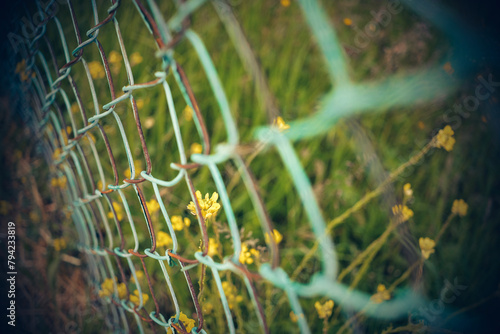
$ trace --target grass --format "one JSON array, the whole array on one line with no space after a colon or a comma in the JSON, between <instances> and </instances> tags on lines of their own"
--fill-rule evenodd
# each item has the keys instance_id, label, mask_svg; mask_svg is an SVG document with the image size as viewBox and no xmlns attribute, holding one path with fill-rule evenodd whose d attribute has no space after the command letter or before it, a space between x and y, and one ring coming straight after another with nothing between
<instances>
[{"instance_id":1,"label":"grass","mask_svg":"<svg viewBox=\"0 0 500 334\"><path fill-rule=\"evenodd\" d=\"M430 258L418 266L423 272L413 271L395 288L412 287L432 300L438 300L446 281L457 280L467 288L443 311L433 313L437 319L423 316L418 310L413 317L425 321L426 330L472 331L494 319L489 315L498 303L496 297L476 304L498 292L498 264L491 264L491 255L497 251L498 203L496 168L498 160L488 127L489 100L474 113L455 124L456 143L452 152L433 149L359 209L355 210L331 230L342 271L384 234L375 251L371 253L339 281L373 295L380 283L389 287L421 258L418 239L437 235L450 213L453 200L463 198L469 205L467 216L453 218ZM470 81L450 96L425 105L376 111L343 119L323 136L296 142L293 146L312 184L318 203L327 222L335 220L383 183L390 174L416 154L432 139L433 130L445 127L444 111L474 92L477 83ZM296 3L286 8L277 1L240 2L232 8L258 60L283 118L288 122L309 116L319 109L323 97L331 88L321 55ZM449 53L449 44L436 28L405 9L364 48L360 48L349 56L350 74L356 82L379 79L401 72L411 73L434 64ZM310 251L316 241L291 179L274 149L264 149L248 165L257 179L263 200L275 226L285 237L281 244L281 267L291 276L302 262L302 270L294 275L299 282L307 282L320 270L319 253ZM203 40L219 74L243 143L254 143L254 129L270 121L259 99L259 94L212 5L206 3L192 16L192 28ZM139 109L143 127L148 116L155 124L144 132L153 167L152 174L160 179L172 179L176 173L168 167L179 157L162 88L154 87L133 94L144 103ZM183 39L175 49L175 59L185 70L207 125L213 147L227 139L216 102L197 56L189 43ZM132 68L136 84L150 81L161 67L155 55L154 42L135 9L119 8L117 15L128 56L137 51L144 59ZM319 319L313 304L326 298L299 299L311 330L382 332L391 327L407 331L408 318L389 322L346 311L337 300L332 315L327 321ZM261 246L263 261L269 258L261 226L236 166L228 162L219 165L244 241ZM385 2L353 5L349 0L323 4L348 53L355 44L356 28L343 25L342 18L351 17L356 27L364 28L371 19L370 10L381 10ZM267 282L259 281L256 286L272 332L296 332L299 327L290 320L290 308L281 290L274 288ZM232 282L243 299L233 304L232 310L238 332L255 332L256 314L240 277L225 272L221 274L223 281ZM207 332L223 332L227 328L212 274L208 270L202 299ZM190 216L186 208L190 198L187 187L182 183L174 187L161 189L162 198L170 215ZM118 104L116 111L122 120L133 157L146 168L130 104ZM185 147L201 142L194 125L183 113L186 104L169 74L170 83ZM166 317L175 313L158 262L147 259L146 263L162 312ZM121 181L129 165L114 119L108 116L101 123L108 135ZM50 241L60 234L69 241L67 252L84 259L76 250L78 236L71 221L59 216L61 224L47 223L51 236L45 239L45 249L51 250ZM391 207L404 201L402 186L411 182L414 196L405 203L415 212L411 219L390 233L386 231L392 218ZM141 250L150 246L149 236L135 191L130 187L124 190L138 233ZM50 252L50 282L60 277L51 290L56 297L67 285L65 278L76 270L60 260L62 255ZM182 309L191 319L196 314L183 276L177 265L168 269ZM179 231L180 255L190 258L198 249L201 234L193 218L188 232ZM224 256L232 254L232 242L228 239L227 218L222 210L209 228L210 237L219 234ZM89 117L95 113L83 65L79 62L72 70ZM103 139L95 127L90 131L96 138L96 147L109 185L114 180ZM203 193L216 191L207 167L192 171L193 184ZM99 39L107 55L120 49L111 23L100 29ZM92 26L90 6L74 3L82 36ZM100 108L111 100L106 78L94 80ZM60 17L71 50L77 47L69 16L61 12ZM117 97L127 82L123 64L113 75ZM100 61L95 45L84 50L86 62ZM105 318L101 316L83 326L84 332L91 332L103 324ZM133 247L130 227L125 219L122 223L127 249ZM98 305L96 285L85 288L88 299ZM141 185L147 201L154 197L153 187L147 182ZM45 205L51 202L48 185L39 182ZM153 218L155 230L168 231L158 213ZM199 266L190 270L196 289L202 272ZM54 41L53 46L60 67L64 62L60 45ZM161 4L164 16L168 18L176 6ZM39 161L32 170L49 180ZM108 3L99 3L99 18L105 17ZM90 167L97 183L97 163L89 158ZM47 34L49 40L58 41L50 22ZM92 156L89 143L81 141L86 157ZM29 212L38 210L25 205L23 220L29 221ZM443 323L454 311L475 306ZM61 87L75 100L68 83L64 81ZM61 195L56 193L54 203L63 208ZM149 312L155 308L151 297L145 307ZM62 302L57 301L57 314L64 314ZM78 129L83 126L83 119L75 114ZM140 260L132 258L137 271L141 269ZM251 271L256 272L260 263L248 265ZM117 192L110 194L113 201L120 201ZM64 110L62 97L58 96L56 102ZM113 227L113 239L119 240L118 231ZM66 122L70 125L69 112L64 112ZM128 323L133 327L135 322L131 316Z\"/></svg>"}]
</instances>

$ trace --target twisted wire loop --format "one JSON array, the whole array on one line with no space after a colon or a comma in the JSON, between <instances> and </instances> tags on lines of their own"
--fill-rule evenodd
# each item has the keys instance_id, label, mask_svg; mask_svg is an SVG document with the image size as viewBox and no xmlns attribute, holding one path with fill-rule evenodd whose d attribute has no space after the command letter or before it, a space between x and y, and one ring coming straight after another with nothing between
<instances>
[{"instance_id":1,"label":"twisted wire loop","mask_svg":"<svg viewBox=\"0 0 500 334\"><path fill-rule=\"evenodd\" d=\"M155 310L145 311L141 285L136 283L139 299L138 306L129 301L131 293L126 286L126 299L118 299L117 281L113 281L114 295L106 298L114 328L131 329L127 313L135 320L135 326L141 333L145 322L154 328L159 326L186 334L186 327L179 319L181 310L176 294L176 290L166 266L180 265L195 309L197 324L191 333L204 333L204 319L189 270L200 264L210 269L216 284L230 333L236 332L228 300L221 283L221 273L231 271L242 277L246 286L262 331L269 332L255 281L266 280L286 293L292 310L296 315L304 314L298 297L326 296L348 308L383 318L397 318L422 301L417 295L408 294L374 307L368 307L370 295L350 289L336 280L338 269L335 247L330 237L325 233L326 225L308 178L292 145L296 141L323 134L333 127L339 118L355 113L383 108L408 106L418 101L428 101L453 89L456 83L441 70L441 64L413 74L400 75L369 83L355 83L350 79L347 62L335 32L319 2L315 0L297 0L322 54L333 88L326 95L321 109L310 116L291 123L289 131L281 132L271 125L255 129L255 141L275 147L292 180L319 244L322 269L307 283L294 282L280 266L278 248L273 238L268 242L272 255L270 263L262 264L258 273L251 272L238 260L242 247L238 222L218 165L231 160L239 169L264 233L272 233L272 223L259 192L256 179L237 149L243 146L226 95L211 58L202 40L190 27L190 15L206 2L202 0L177 1L177 11L167 20L154 1L133 0L133 5L154 39L162 69L146 82L136 84L116 13L132 4L112 0L105 18L99 19L96 2L92 0L93 26L83 36L79 28L77 13L71 1L67 0L67 5L56 15L51 3L44 8L38 3L38 9L44 19L39 23L28 54L27 67L35 72L30 89L36 128L46 157L54 173L67 177L68 187L62 192L79 236L79 248L86 256L93 286L96 291L106 278L114 278L116 267L123 283L127 281L126 272L138 282L133 258L141 262ZM172 180L165 180L155 173L145 137L135 92L162 87L179 154L178 161L169 165L177 174ZM194 184L188 171L197 168L207 168L220 196L230 232L234 253L218 263L208 255L209 237ZM183 38L187 40L198 56L218 105L227 136L225 143L220 143L212 149L210 136L201 110L184 69L174 58L173 50ZM202 237L201 250L188 259L177 253L179 245L159 187L170 188L185 181L195 207ZM203 145L202 154L192 154L188 161L167 74L171 74L185 102L193 111L196 128ZM114 27L128 82L117 97L108 58L99 38L100 29ZM157 236L143 191L145 183L151 184L173 242L173 248L160 255L156 246ZM116 108L129 102L146 167L142 172L136 169L127 134ZM101 107L86 57L93 45L97 49L102 62L111 100ZM105 119L116 122L129 166L131 176L120 181L118 167L109 138L102 123ZM158 262L176 313L167 316L162 311L146 261ZM134 221L124 191L128 187L133 187L142 210L150 240L149 248L140 249L137 224L142 222ZM100 133L114 176L112 183L107 184L98 152L91 132ZM69 15L76 38L76 46L71 52L58 16ZM83 67L88 82L90 94L85 94L72 73L79 62ZM70 99L75 101L84 126L78 128ZM49 22L57 28L57 38L49 39L45 34ZM302 333L310 332L305 317L297 317ZM55 77L51 75L45 53L39 50L44 43ZM57 63L56 50L64 52L64 64ZM125 219L120 219L117 207L125 210ZM84 140L90 148L90 154L81 147ZM71 139L68 130L67 117L73 130ZM119 240L113 240L112 229L116 229ZM94 160L98 175L92 170L90 162ZM62 106L55 103L56 95L63 101ZM95 180L103 183L100 190ZM447 25L458 29L459 25Z\"/></svg>"}]
</instances>

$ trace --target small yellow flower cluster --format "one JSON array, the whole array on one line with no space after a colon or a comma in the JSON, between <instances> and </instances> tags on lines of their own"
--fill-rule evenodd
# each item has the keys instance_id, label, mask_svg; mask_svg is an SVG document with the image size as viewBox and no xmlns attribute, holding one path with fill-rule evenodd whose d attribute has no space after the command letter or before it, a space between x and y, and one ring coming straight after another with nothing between
<instances>
[{"instance_id":1,"label":"small yellow flower cluster","mask_svg":"<svg viewBox=\"0 0 500 334\"><path fill-rule=\"evenodd\" d=\"M121 206L116 202L113 202L112 205L117 217L118 221L121 221L123 218L123 210ZM109 219L113 219L114 217L113 212L111 211L108 212L108 217Z\"/></svg>"},{"instance_id":2,"label":"small yellow flower cluster","mask_svg":"<svg viewBox=\"0 0 500 334\"><path fill-rule=\"evenodd\" d=\"M396 205L392 207L392 211L398 222L398 223L402 223L413 217L414 214L412 210L410 209L405 205Z\"/></svg>"},{"instance_id":3,"label":"small yellow flower cluster","mask_svg":"<svg viewBox=\"0 0 500 334\"><path fill-rule=\"evenodd\" d=\"M351 26L353 22L352 23L352 19L346 17L346 18L343 19L343 23L347 26Z\"/></svg>"},{"instance_id":4,"label":"small yellow flower cluster","mask_svg":"<svg viewBox=\"0 0 500 334\"><path fill-rule=\"evenodd\" d=\"M184 227L189 227L191 223L190 219L188 218L184 218L184 219L180 216L176 215L171 217L171 222L174 230L176 231L180 231L184 229Z\"/></svg>"},{"instance_id":5,"label":"small yellow flower cluster","mask_svg":"<svg viewBox=\"0 0 500 334\"><path fill-rule=\"evenodd\" d=\"M425 238L419 238L419 244L422 254L425 259L427 259L429 258L431 254L435 252L435 250L434 248L436 244L435 241L427 237Z\"/></svg>"},{"instance_id":6,"label":"small yellow flower cluster","mask_svg":"<svg viewBox=\"0 0 500 334\"><path fill-rule=\"evenodd\" d=\"M144 99L140 98L135 100L136 101L136 105L138 109L142 109L144 107L145 103Z\"/></svg>"},{"instance_id":7,"label":"small yellow flower cluster","mask_svg":"<svg viewBox=\"0 0 500 334\"><path fill-rule=\"evenodd\" d=\"M140 304L140 298L139 291L136 289L130 297L130 300L134 305L139 306ZM143 293L142 294L143 304L144 304L148 301L149 297L147 294Z\"/></svg>"},{"instance_id":8,"label":"small yellow flower cluster","mask_svg":"<svg viewBox=\"0 0 500 334\"><path fill-rule=\"evenodd\" d=\"M282 241L283 237L283 236L278 230L274 229L273 228L272 234L272 238L276 244L278 244ZM265 239L266 243L270 243L269 233L266 233L265 235Z\"/></svg>"},{"instance_id":9,"label":"small yellow flower cluster","mask_svg":"<svg viewBox=\"0 0 500 334\"><path fill-rule=\"evenodd\" d=\"M390 293L383 284L379 284L377 287L377 292L371 297L371 301L374 303L378 304L391 299L391 297Z\"/></svg>"},{"instance_id":10,"label":"small yellow flower cluster","mask_svg":"<svg viewBox=\"0 0 500 334\"><path fill-rule=\"evenodd\" d=\"M101 290L99 291L99 295L101 298L107 296L111 296L113 292L113 279L109 278L106 278L104 282L101 285Z\"/></svg>"},{"instance_id":11,"label":"small yellow flower cluster","mask_svg":"<svg viewBox=\"0 0 500 334\"><path fill-rule=\"evenodd\" d=\"M439 130L439 131L436 137L436 144L435 144L437 148L444 148L447 152L452 151L454 145L456 141L454 137L453 138L454 132L451 127L451 126L447 125L444 129Z\"/></svg>"},{"instance_id":12,"label":"small yellow flower cluster","mask_svg":"<svg viewBox=\"0 0 500 334\"><path fill-rule=\"evenodd\" d=\"M291 320L295 323L298 322L299 319L304 318L304 314L302 313L297 316L292 310L289 315Z\"/></svg>"},{"instance_id":13,"label":"small yellow flower cluster","mask_svg":"<svg viewBox=\"0 0 500 334\"><path fill-rule=\"evenodd\" d=\"M284 131L290 128L290 127L284 120L281 116L279 116L274 120L273 125L273 126L277 127L279 131Z\"/></svg>"},{"instance_id":14,"label":"small yellow flower cluster","mask_svg":"<svg viewBox=\"0 0 500 334\"><path fill-rule=\"evenodd\" d=\"M171 246L173 242L172 238L165 232L161 231L159 231L156 235L156 246L159 247L167 247L167 248Z\"/></svg>"},{"instance_id":15,"label":"small yellow flower cluster","mask_svg":"<svg viewBox=\"0 0 500 334\"><path fill-rule=\"evenodd\" d=\"M287 7L290 6L291 2L291 0L280 0L280 2L283 7Z\"/></svg>"},{"instance_id":16,"label":"small yellow flower cluster","mask_svg":"<svg viewBox=\"0 0 500 334\"><path fill-rule=\"evenodd\" d=\"M133 66L134 66L141 63L143 61L143 57L141 56L139 52L135 52L131 54L130 59L130 65Z\"/></svg>"},{"instance_id":17,"label":"small yellow flower cluster","mask_svg":"<svg viewBox=\"0 0 500 334\"><path fill-rule=\"evenodd\" d=\"M135 273L139 282L143 280L144 276L144 272L140 270L136 270ZM132 275L131 277L131 281L132 283L136 283L135 279Z\"/></svg>"},{"instance_id":18,"label":"small yellow flower cluster","mask_svg":"<svg viewBox=\"0 0 500 334\"><path fill-rule=\"evenodd\" d=\"M146 118L144 122L144 125L146 129L150 129L154 126L155 122L155 118L151 116L150 116Z\"/></svg>"},{"instance_id":19,"label":"small yellow flower cluster","mask_svg":"<svg viewBox=\"0 0 500 334\"><path fill-rule=\"evenodd\" d=\"M185 328L187 333L190 333L191 331L195 326L195 320L193 319L188 318L186 314L184 314L181 310L179 317L179 321L181 321ZM173 334L172 329L168 327L167 334ZM174 318L176 317L171 317Z\"/></svg>"},{"instance_id":20,"label":"small yellow flower cluster","mask_svg":"<svg viewBox=\"0 0 500 334\"><path fill-rule=\"evenodd\" d=\"M112 295L113 293L113 283L116 279L107 278L101 285L101 289L99 292L99 297L103 298L104 297L108 297ZM119 299L125 299L126 295L126 287L124 283L121 283L117 284L118 295Z\"/></svg>"},{"instance_id":21,"label":"small yellow flower cluster","mask_svg":"<svg viewBox=\"0 0 500 334\"><path fill-rule=\"evenodd\" d=\"M224 293L226 296L228 303L230 309L233 309L236 304L238 304L243 301L243 297L242 296L237 294L237 292L236 287L229 282L225 281L223 283L222 281L222 286Z\"/></svg>"},{"instance_id":22,"label":"small yellow flower cluster","mask_svg":"<svg viewBox=\"0 0 500 334\"><path fill-rule=\"evenodd\" d=\"M101 62L97 61L93 61L88 63L89 72L90 72L92 78L95 79L100 79L104 78L105 75L104 68Z\"/></svg>"},{"instance_id":23,"label":"small yellow flower cluster","mask_svg":"<svg viewBox=\"0 0 500 334\"><path fill-rule=\"evenodd\" d=\"M411 185L410 183L406 183L403 187L404 192L404 196L408 198L411 198L413 195L413 191L411 187Z\"/></svg>"},{"instance_id":24,"label":"small yellow flower cluster","mask_svg":"<svg viewBox=\"0 0 500 334\"><path fill-rule=\"evenodd\" d=\"M60 156L62 153L62 149L60 148L56 148L53 153L52 156L53 160L58 160Z\"/></svg>"},{"instance_id":25,"label":"small yellow flower cluster","mask_svg":"<svg viewBox=\"0 0 500 334\"><path fill-rule=\"evenodd\" d=\"M191 121L193 117L193 109L188 105L187 104L183 111L183 115L186 120L187 121Z\"/></svg>"},{"instance_id":26,"label":"small yellow flower cluster","mask_svg":"<svg viewBox=\"0 0 500 334\"><path fill-rule=\"evenodd\" d=\"M458 199L460 200L454 200L452 208L452 213L457 214L462 217L466 215L467 213L468 208L468 204L462 199Z\"/></svg>"},{"instance_id":27,"label":"small yellow flower cluster","mask_svg":"<svg viewBox=\"0 0 500 334\"><path fill-rule=\"evenodd\" d=\"M58 251L58 252L67 247L66 241L65 239L61 237L62 238L57 238L53 240L53 245L55 250Z\"/></svg>"},{"instance_id":28,"label":"small yellow flower cluster","mask_svg":"<svg viewBox=\"0 0 500 334\"><path fill-rule=\"evenodd\" d=\"M315 307L317 312L320 319L328 319L331 315L334 304L333 300L329 300L322 304L318 301L314 304Z\"/></svg>"},{"instance_id":29,"label":"small yellow flower cluster","mask_svg":"<svg viewBox=\"0 0 500 334\"><path fill-rule=\"evenodd\" d=\"M203 314L209 315L210 314L211 314L214 308L214 306L211 302L207 301L204 301L202 307Z\"/></svg>"},{"instance_id":30,"label":"small yellow flower cluster","mask_svg":"<svg viewBox=\"0 0 500 334\"><path fill-rule=\"evenodd\" d=\"M146 202L146 205L149 212L152 215L159 211L160 207L160 206L156 199L151 199L151 200Z\"/></svg>"},{"instance_id":31,"label":"small yellow flower cluster","mask_svg":"<svg viewBox=\"0 0 500 334\"><path fill-rule=\"evenodd\" d=\"M51 180L51 184L53 187L57 187L63 189L66 187L67 183L67 179L65 175L62 176L57 178L52 178Z\"/></svg>"},{"instance_id":32,"label":"small yellow flower cluster","mask_svg":"<svg viewBox=\"0 0 500 334\"><path fill-rule=\"evenodd\" d=\"M208 255L208 256L212 257L218 254L219 245L217 241L213 238L209 238Z\"/></svg>"},{"instance_id":33,"label":"small yellow flower cluster","mask_svg":"<svg viewBox=\"0 0 500 334\"><path fill-rule=\"evenodd\" d=\"M74 102L71 106L71 111L72 113L76 113L80 110L79 107L78 103L76 102Z\"/></svg>"},{"instance_id":34,"label":"small yellow flower cluster","mask_svg":"<svg viewBox=\"0 0 500 334\"><path fill-rule=\"evenodd\" d=\"M111 71L116 74L118 73L121 67L121 63L122 57L120 53L114 50L112 51L111 51L108 57L108 62L110 63L111 67Z\"/></svg>"},{"instance_id":35,"label":"small yellow flower cluster","mask_svg":"<svg viewBox=\"0 0 500 334\"><path fill-rule=\"evenodd\" d=\"M250 264L254 263L254 258L257 259L261 256L258 250L254 248L249 248L247 244L243 244L241 252L239 258L240 263L245 264Z\"/></svg>"},{"instance_id":36,"label":"small yellow flower cluster","mask_svg":"<svg viewBox=\"0 0 500 334\"><path fill-rule=\"evenodd\" d=\"M62 131L61 134L62 140L63 138L63 143L64 145L68 145L68 136L66 132L64 131Z\"/></svg>"},{"instance_id":37,"label":"small yellow flower cluster","mask_svg":"<svg viewBox=\"0 0 500 334\"><path fill-rule=\"evenodd\" d=\"M135 176L137 177L142 168L142 164L141 161L137 160L134 160L134 162ZM131 171L129 167L127 170L125 170L124 174L128 180L129 179L131 178Z\"/></svg>"},{"instance_id":38,"label":"small yellow flower cluster","mask_svg":"<svg viewBox=\"0 0 500 334\"><path fill-rule=\"evenodd\" d=\"M108 57L108 58L109 63L113 63L111 64L117 63L121 61L122 57L120 53L114 50L112 51L111 51Z\"/></svg>"},{"instance_id":39,"label":"small yellow flower cluster","mask_svg":"<svg viewBox=\"0 0 500 334\"><path fill-rule=\"evenodd\" d=\"M190 148L191 152L191 154L199 154L203 152L203 146L201 144L197 143L193 143Z\"/></svg>"},{"instance_id":40,"label":"small yellow flower cluster","mask_svg":"<svg viewBox=\"0 0 500 334\"><path fill-rule=\"evenodd\" d=\"M208 192L203 200L201 192L198 189L196 192L196 197L199 205L202 212L202 215L205 220L209 220L210 218L215 217L219 210L220 210L221 206L217 201L219 196L217 192L214 192L210 198ZM196 215L196 208L195 204L192 200L186 208L190 211L192 215Z\"/></svg>"}]
</instances>

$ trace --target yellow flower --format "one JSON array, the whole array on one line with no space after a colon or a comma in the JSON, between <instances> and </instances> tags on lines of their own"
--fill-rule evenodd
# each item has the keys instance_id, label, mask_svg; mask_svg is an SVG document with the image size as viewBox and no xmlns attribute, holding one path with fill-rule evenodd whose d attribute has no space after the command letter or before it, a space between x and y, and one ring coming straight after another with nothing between
<instances>
[{"instance_id":1,"label":"yellow flower","mask_svg":"<svg viewBox=\"0 0 500 334\"><path fill-rule=\"evenodd\" d=\"M202 153L203 149L203 146L201 144L197 143L193 143L190 148L191 152L191 154L198 154Z\"/></svg>"},{"instance_id":2,"label":"yellow flower","mask_svg":"<svg viewBox=\"0 0 500 334\"><path fill-rule=\"evenodd\" d=\"M331 315L334 304L333 300L329 300L322 304L318 301L316 302L314 306L315 306L317 312L320 319L328 319Z\"/></svg>"},{"instance_id":3,"label":"yellow flower","mask_svg":"<svg viewBox=\"0 0 500 334\"><path fill-rule=\"evenodd\" d=\"M61 148L56 148L54 151L52 156L53 160L58 160L59 158L62 153L62 152Z\"/></svg>"},{"instance_id":4,"label":"yellow flower","mask_svg":"<svg viewBox=\"0 0 500 334\"><path fill-rule=\"evenodd\" d=\"M140 298L139 291L136 289L132 295L130 295L130 301L137 306L141 305L140 304ZM143 293L142 294L143 304L144 304L148 301L149 297L147 294Z\"/></svg>"},{"instance_id":5,"label":"yellow flower","mask_svg":"<svg viewBox=\"0 0 500 334\"><path fill-rule=\"evenodd\" d=\"M116 202L113 202L112 204L117 217L118 221L121 221L123 217L123 210L121 206ZM108 217L109 219L113 219L114 217L113 212L111 211L109 212L108 213Z\"/></svg>"},{"instance_id":6,"label":"yellow flower","mask_svg":"<svg viewBox=\"0 0 500 334\"><path fill-rule=\"evenodd\" d=\"M452 213L457 214L462 217L466 215L467 213L468 208L468 204L462 199L458 200L454 200L452 208Z\"/></svg>"},{"instance_id":7,"label":"yellow flower","mask_svg":"<svg viewBox=\"0 0 500 334\"><path fill-rule=\"evenodd\" d=\"M58 187L62 189L63 189L66 187L67 183L67 179L65 175L62 176L58 178L52 178L51 181L51 185L54 187Z\"/></svg>"},{"instance_id":8,"label":"yellow flower","mask_svg":"<svg viewBox=\"0 0 500 334\"><path fill-rule=\"evenodd\" d=\"M161 231L160 231L155 235L157 236L156 241L156 246L159 247L169 247L172 243L173 242L171 237L165 232Z\"/></svg>"},{"instance_id":9,"label":"yellow flower","mask_svg":"<svg viewBox=\"0 0 500 334\"><path fill-rule=\"evenodd\" d=\"M406 205L394 205L396 206L392 207L392 211L398 222L401 223L406 221L411 218L414 214L412 210L407 207Z\"/></svg>"},{"instance_id":10,"label":"yellow flower","mask_svg":"<svg viewBox=\"0 0 500 334\"><path fill-rule=\"evenodd\" d=\"M274 229L273 229L272 233L272 237L276 244L278 244L282 241L283 237L281 233L278 230ZM266 233L265 235L265 239L266 243L270 243L269 233Z\"/></svg>"},{"instance_id":11,"label":"yellow flower","mask_svg":"<svg viewBox=\"0 0 500 334\"><path fill-rule=\"evenodd\" d=\"M149 129L153 127L155 123L155 118L150 116L151 117L147 117L144 122L144 125L146 129Z\"/></svg>"},{"instance_id":12,"label":"yellow flower","mask_svg":"<svg viewBox=\"0 0 500 334\"><path fill-rule=\"evenodd\" d=\"M93 61L89 63L88 64L89 71L90 73L92 78L95 79L99 79L104 78L105 74L103 65L99 62L97 61Z\"/></svg>"},{"instance_id":13,"label":"yellow flower","mask_svg":"<svg viewBox=\"0 0 500 334\"><path fill-rule=\"evenodd\" d=\"M108 135L113 135L115 132L115 127L111 125L104 125L103 128L104 132Z\"/></svg>"},{"instance_id":14,"label":"yellow flower","mask_svg":"<svg viewBox=\"0 0 500 334\"><path fill-rule=\"evenodd\" d=\"M208 256L212 257L218 254L219 245L215 239L213 238L209 238L208 255Z\"/></svg>"},{"instance_id":15,"label":"yellow flower","mask_svg":"<svg viewBox=\"0 0 500 334\"><path fill-rule=\"evenodd\" d=\"M61 136L63 139L63 141L64 145L68 145L68 137L66 132L61 132Z\"/></svg>"},{"instance_id":16,"label":"yellow flower","mask_svg":"<svg viewBox=\"0 0 500 334\"><path fill-rule=\"evenodd\" d=\"M419 244L422 254L425 259L428 259L431 254L435 252L435 250L434 248L436 243L435 242L435 241L427 237L425 238L419 238Z\"/></svg>"},{"instance_id":17,"label":"yellow flower","mask_svg":"<svg viewBox=\"0 0 500 334\"><path fill-rule=\"evenodd\" d=\"M103 184L101 180L100 179L97 183L97 189L101 191L106 190L104 189L103 188Z\"/></svg>"},{"instance_id":18,"label":"yellow flower","mask_svg":"<svg viewBox=\"0 0 500 334\"><path fill-rule=\"evenodd\" d=\"M142 109L143 108L145 103L144 100L145 99L136 99L136 104L138 109Z\"/></svg>"},{"instance_id":19,"label":"yellow flower","mask_svg":"<svg viewBox=\"0 0 500 334\"><path fill-rule=\"evenodd\" d=\"M411 189L411 185L410 183L406 183L403 188L404 190L404 195L407 197L412 197L413 194L413 190Z\"/></svg>"},{"instance_id":20,"label":"yellow flower","mask_svg":"<svg viewBox=\"0 0 500 334\"><path fill-rule=\"evenodd\" d=\"M134 66L141 63L143 61L143 57L141 56L139 52L135 52L131 54L130 59L130 65L133 66Z\"/></svg>"},{"instance_id":21,"label":"yellow flower","mask_svg":"<svg viewBox=\"0 0 500 334\"><path fill-rule=\"evenodd\" d=\"M57 238L53 240L53 245L55 250L59 252L60 250L65 249L67 245L66 244L66 240L63 238Z\"/></svg>"},{"instance_id":22,"label":"yellow flower","mask_svg":"<svg viewBox=\"0 0 500 334\"><path fill-rule=\"evenodd\" d=\"M108 57L108 59L109 63L113 64L120 63L120 62L122 58L121 54L119 52L112 50L114 51L111 51Z\"/></svg>"},{"instance_id":23,"label":"yellow flower","mask_svg":"<svg viewBox=\"0 0 500 334\"><path fill-rule=\"evenodd\" d=\"M151 200L146 202L146 205L148 210L151 215L155 214L160 208L160 206L156 199L151 199Z\"/></svg>"},{"instance_id":24,"label":"yellow flower","mask_svg":"<svg viewBox=\"0 0 500 334\"><path fill-rule=\"evenodd\" d=\"M214 308L213 304L210 302L204 301L202 306L203 314L209 315L210 314L211 314Z\"/></svg>"},{"instance_id":25,"label":"yellow flower","mask_svg":"<svg viewBox=\"0 0 500 334\"><path fill-rule=\"evenodd\" d=\"M448 152L452 150L454 145L456 141L454 137L453 138L454 132L452 129L448 124L444 129L439 130L439 131L436 137L436 147L440 148L444 148Z\"/></svg>"},{"instance_id":26,"label":"yellow flower","mask_svg":"<svg viewBox=\"0 0 500 334\"><path fill-rule=\"evenodd\" d=\"M344 18L343 21L344 24L348 26L351 26L352 24L352 20L349 18Z\"/></svg>"},{"instance_id":27,"label":"yellow flower","mask_svg":"<svg viewBox=\"0 0 500 334\"><path fill-rule=\"evenodd\" d=\"M191 331L195 326L195 320L193 319L188 318L186 314L184 314L181 310L179 317L179 321L181 321L184 326L186 330L186 332L190 333ZM168 334L173 334L171 328L168 328L167 333ZM173 315L172 318L175 318Z\"/></svg>"},{"instance_id":28,"label":"yellow flower","mask_svg":"<svg viewBox=\"0 0 500 334\"><path fill-rule=\"evenodd\" d=\"M144 277L144 272L140 270L137 270L135 271L138 281L142 281L142 280ZM132 275L131 280L131 282L136 283L135 279Z\"/></svg>"},{"instance_id":29,"label":"yellow flower","mask_svg":"<svg viewBox=\"0 0 500 334\"><path fill-rule=\"evenodd\" d=\"M230 309L232 309L238 304L243 301L243 297L242 296L237 294L237 292L236 287L229 282L228 281L224 281L223 283L222 281L222 286L224 293L226 296Z\"/></svg>"},{"instance_id":30,"label":"yellow flower","mask_svg":"<svg viewBox=\"0 0 500 334\"><path fill-rule=\"evenodd\" d=\"M125 299L127 295L127 289L125 284L124 283L120 283L117 285L118 295L119 299Z\"/></svg>"},{"instance_id":31,"label":"yellow flower","mask_svg":"<svg viewBox=\"0 0 500 334\"><path fill-rule=\"evenodd\" d=\"M142 168L142 164L141 161L137 160L134 160L135 176L137 177ZM127 179L130 179L131 177L130 165L129 167L126 171L125 169L124 175L125 175Z\"/></svg>"},{"instance_id":32,"label":"yellow flower","mask_svg":"<svg viewBox=\"0 0 500 334\"><path fill-rule=\"evenodd\" d=\"M280 0L282 6L285 7L286 7L290 6L291 2L290 0Z\"/></svg>"},{"instance_id":33,"label":"yellow flower","mask_svg":"<svg viewBox=\"0 0 500 334\"><path fill-rule=\"evenodd\" d=\"M109 296L111 296L113 292L113 285L114 279L108 278L106 278L104 282L101 285L101 289L98 294L101 298Z\"/></svg>"},{"instance_id":34,"label":"yellow flower","mask_svg":"<svg viewBox=\"0 0 500 334\"><path fill-rule=\"evenodd\" d=\"M285 123L285 122L281 116L278 116L273 123L274 124L272 125L277 127L279 131L283 131L289 129L290 127L289 125Z\"/></svg>"},{"instance_id":35,"label":"yellow flower","mask_svg":"<svg viewBox=\"0 0 500 334\"><path fill-rule=\"evenodd\" d=\"M171 217L171 221L173 228L175 231L179 231L183 230L184 227L189 227L191 223L191 222L188 217L183 219L181 216L177 216L177 215Z\"/></svg>"},{"instance_id":36,"label":"yellow flower","mask_svg":"<svg viewBox=\"0 0 500 334\"><path fill-rule=\"evenodd\" d=\"M249 248L248 245L244 244L243 243L241 252L239 258L240 263L245 264L250 264L254 263L254 258L257 259L261 256L260 255L259 251L253 248Z\"/></svg>"},{"instance_id":37,"label":"yellow flower","mask_svg":"<svg viewBox=\"0 0 500 334\"><path fill-rule=\"evenodd\" d=\"M383 302L384 301L389 300L392 298L388 290L387 292L385 285L381 284L379 284L377 288L377 292L371 297L371 301L374 303L378 304Z\"/></svg>"},{"instance_id":38,"label":"yellow flower","mask_svg":"<svg viewBox=\"0 0 500 334\"><path fill-rule=\"evenodd\" d=\"M71 111L72 113L76 113L80 110L79 107L78 103L76 102L74 102L71 106Z\"/></svg>"},{"instance_id":39,"label":"yellow flower","mask_svg":"<svg viewBox=\"0 0 500 334\"><path fill-rule=\"evenodd\" d=\"M203 199L200 191L196 191L196 196L199 205L201 209L203 218L206 220L216 216L221 207L217 202L219 194L215 191L210 198L208 192L205 196L205 199ZM190 211L192 215L196 215L196 206L192 200L187 207Z\"/></svg>"},{"instance_id":40,"label":"yellow flower","mask_svg":"<svg viewBox=\"0 0 500 334\"><path fill-rule=\"evenodd\" d=\"M298 318L292 310L289 315L291 320L295 323L298 322Z\"/></svg>"},{"instance_id":41,"label":"yellow flower","mask_svg":"<svg viewBox=\"0 0 500 334\"><path fill-rule=\"evenodd\" d=\"M184 108L183 113L183 115L186 120L187 121L191 121L193 116L193 109L188 105Z\"/></svg>"},{"instance_id":42,"label":"yellow flower","mask_svg":"<svg viewBox=\"0 0 500 334\"><path fill-rule=\"evenodd\" d=\"M66 176L62 175L64 176L59 177L59 186L62 190L63 189L65 188L67 184L67 180Z\"/></svg>"}]
</instances>

